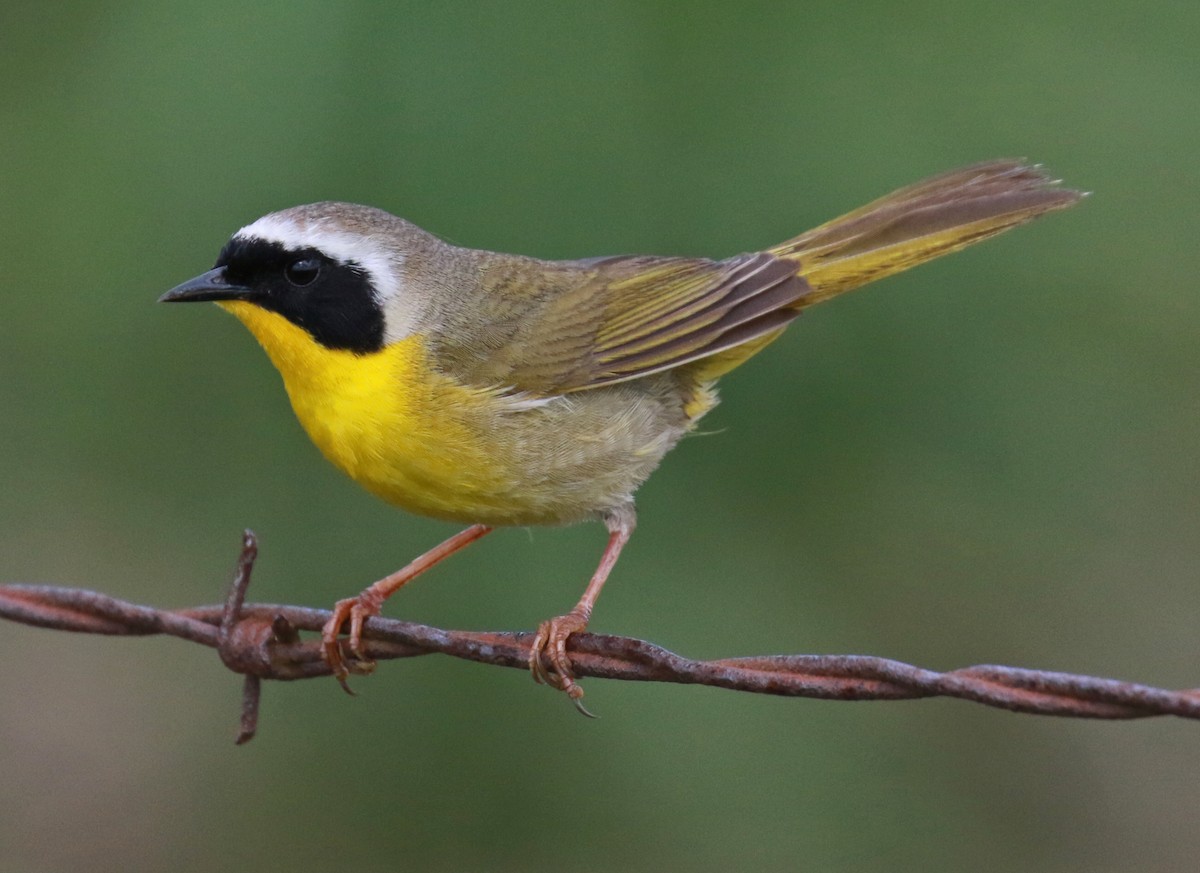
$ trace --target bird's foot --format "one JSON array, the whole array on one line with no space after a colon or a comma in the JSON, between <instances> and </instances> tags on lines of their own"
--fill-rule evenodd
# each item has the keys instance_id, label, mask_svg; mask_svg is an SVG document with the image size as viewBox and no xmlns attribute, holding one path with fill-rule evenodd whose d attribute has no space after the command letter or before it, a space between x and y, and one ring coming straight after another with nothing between
<instances>
[{"instance_id":1,"label":"bird's foot","mask_svg":"<svg viewBox=\"0 0 1200 873\"><path fill-rule=\"evenodd\" d=\"M336 603L331 617L322 628L322 649L324 658L335 677L347 693L354 694L347 681L350 673L367 674L374 670L377 663L368 657L363 650L362 632L365 620L380 613L383 601L372 589L368 589L356 597L341 600ZM348 647L351 658L347 659L340 638L341 630L349 619L349 634Z\"/></svg>"},{"instance_id":2,"label":"bird's foot","mask_svg":"<svg viewBox=\"0 0 1200 873\"><path fill-rule=\"evenodd\" d=\"M589 717L596 717L584 707L581 701L584 694L583 689L576 683L570 659L566 653L566 642L572 634L586 630L589 616L580 611L574 610L569 613L546 621L540 625L531 647L529 659L529 668L535 681L558 689L566 693L580 713Z\"/></svg>"}]
</instances>

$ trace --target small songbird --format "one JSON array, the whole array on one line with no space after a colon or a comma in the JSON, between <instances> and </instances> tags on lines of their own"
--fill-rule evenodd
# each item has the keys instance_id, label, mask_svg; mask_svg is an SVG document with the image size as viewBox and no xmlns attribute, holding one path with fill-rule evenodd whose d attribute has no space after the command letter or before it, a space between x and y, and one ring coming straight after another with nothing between
<instances>
[{"instance_id":1,"label":"small songbird","mask_svg":"<svg viewBox=\"0 0 1200 873\"><path fill-rule=\"evenodd\" d=\"M238 230L222 249L213 269L161 296L167 302L213 301L244 322L279 371L296 415L315 444L332 463L377 496L406 510L471 525L357 596L339 601L323 631L323 653L338 681L371 668L362 644L363 623L412 578L499 526L558 525L599 519L609 530L608 546L575 608L539 625L529 662L534 678L564 691L582 708L566 645L571 634L585 630L602 587L635 526L634 493L670 449L717 403L715 381L771 343L806 307L1075 203L1082 196L1021 161L997 160L952 171L900 190L773 248L720 260L632 255L555 262L456 247L392 214L361 205L327 201L271 213ZM349 622L349 654L338 639Z\"/></svg>"}]
</instances>

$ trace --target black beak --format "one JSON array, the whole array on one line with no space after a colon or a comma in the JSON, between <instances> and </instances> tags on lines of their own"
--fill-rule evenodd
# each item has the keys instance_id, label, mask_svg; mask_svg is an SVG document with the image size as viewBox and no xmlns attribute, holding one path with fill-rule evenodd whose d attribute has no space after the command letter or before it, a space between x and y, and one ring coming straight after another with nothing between
<instances>
[{"instance_id":1,"label":"black beak","mask_svg":"<svg viewBox=\"0 0 1200 873\"><path fill-rule=\"evenodd\" d=\"M248 287L231 284L227 281L224 267L218 267L179 285L161 296L157 302L193 302L248 299L253 291Z\"/></svg>"}]
</instances>

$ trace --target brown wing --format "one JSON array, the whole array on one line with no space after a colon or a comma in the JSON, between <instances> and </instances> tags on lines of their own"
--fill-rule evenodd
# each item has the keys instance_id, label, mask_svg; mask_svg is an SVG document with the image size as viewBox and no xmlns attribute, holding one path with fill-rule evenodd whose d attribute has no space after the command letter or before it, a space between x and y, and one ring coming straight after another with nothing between
<instances>
[{"instance_id":1,"label":"brown wing","mask_svg":"<svg viewBox=\"0 0 1200 873\"><path fill-rule=\"evenodd\" d=\"M493 348L473 379L542 396L588 389L629 380L706 358L776 330L794 319L808 287L796 274L794 264L770 254L757 252L720 261L650 257L620 257L573 263L569 268L574 281L562 282L561 274L552 293L528 295L531 304L509 325L501 348ZM511 285L513 277L496 277L495 281Z\"/></svg>"},{"instance_id":2,"label":"brown wing","mask_svg":"<svg viewBox=\"0 0 1200 873\"><path fill-rule=\"evenodd\" d=\"M459 303L438 340L440 358L472 384L507 388L542 396L608 385L708 359L695 373L699 379L713 378L745 360L809 305L963 247L1078 201L1081 193L1063 189L1037 167L1000 159L957 170L907 187L765 252L718 261L679 258L623 257L574 262L547 262L475 252L485 262L461 282Z\"/></svg>"}]
</instances>

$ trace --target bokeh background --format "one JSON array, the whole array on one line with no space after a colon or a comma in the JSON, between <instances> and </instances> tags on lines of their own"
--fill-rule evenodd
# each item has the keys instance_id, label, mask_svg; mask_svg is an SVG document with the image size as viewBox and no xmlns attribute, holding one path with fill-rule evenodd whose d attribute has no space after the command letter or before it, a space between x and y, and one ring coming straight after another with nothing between
<instances>
[{"instance_id":1,"label":"bokeh background","mask_svg":"<svg viewBox=\"0 0 1200 873\"><path fill-rule=\"evenodd\" d=\"M1193 3L799 3L41 3L5 0L0 22L0 579L81 585L169 607L219 600L245 525L263 538L253 597L325 607L453 532L379 504L323 462L294 421L274 371L239 324L214 308L155 307L158 293L209 267L227 234L268 210L330 197L384 206L458 243L554 258L628 252L726 255L772 244L907 182L985 157L1028 156L1095 195L1078 208L809 312L778 344L722 383L725 402L640 493L641 526L598 607L594 629L645 637L695 657L786 652L869 652L943 669L984 662L1087 672L1175 687L1199 685L1200 335L1200 161L1200 7ZM861 704L776 699L694 688L587 681L592 722L521 673L434 658L385 665L349 699L330 680L266 687L260 738L233 747L240 683L206 650L173 641L78 638L4 624L0 641L0 870L557 870L1184 870L1200 850L1200 726L1176 720L1097 724L1019 716L951 701ZM390 603L386 612L449 627L524 629L574 603L604 541L599 526L500 533L453 560Z\"/></svg>"}]
</instances>

